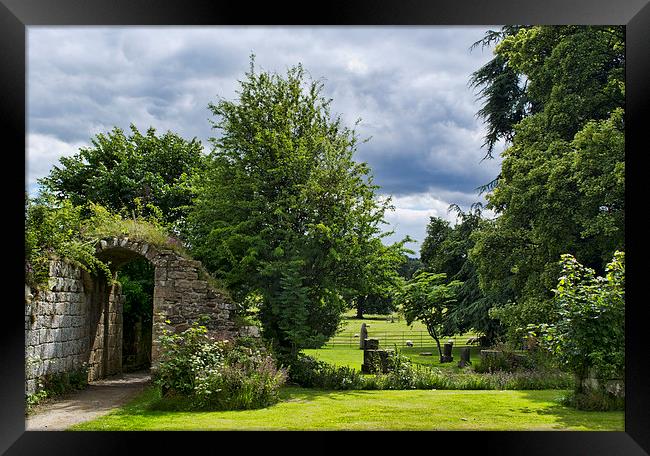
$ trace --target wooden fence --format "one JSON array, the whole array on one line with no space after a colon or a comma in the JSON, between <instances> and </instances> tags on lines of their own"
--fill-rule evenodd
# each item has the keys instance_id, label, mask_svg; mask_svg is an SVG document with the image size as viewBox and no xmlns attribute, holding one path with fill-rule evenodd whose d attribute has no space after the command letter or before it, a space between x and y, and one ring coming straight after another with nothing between
<instances>
[{"instance_id":1,"label":"wooden fence","mask_svg":"<svg viewBox=\"0 0 650 456\"><path fill-rule=\"evenodd\" d=\"M375 339L379 339L380 346L384 348L390 348L396 345L400 348L406 347L409 340L415 347L430 347L435 346L435 340L431 337L427 331L369 331L368 338ZM344 332L336 335L329 340L327 345L332 346L338 346L359 347L359 334L352 332ZM467 341L473 337L469 335L458 336L444 337L440 339L441 346L449 340L453 341L455 347L471 345Z\"/></svg>"}]
</instances>

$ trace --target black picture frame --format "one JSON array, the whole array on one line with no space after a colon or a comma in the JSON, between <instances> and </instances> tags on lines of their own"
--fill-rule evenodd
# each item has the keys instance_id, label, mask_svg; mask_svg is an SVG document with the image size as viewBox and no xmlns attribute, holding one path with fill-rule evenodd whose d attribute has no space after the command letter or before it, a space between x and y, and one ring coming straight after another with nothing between
<instances>
[{"instance_id":1,"label":"black picture frame","mask_svg":"<svg viewBox=\"0 0 650 456\"><path fill-rule=\"evenodd\" d=\"M383 448L394 439L398 448L408 442L408 452L415 442L429 452L508 454L634 455L650 453L650 402L648 398L650 381L644 306L638 287L642 284L644 242L629 228L645 224L640 214L641 153L647 149L643 122L650 106L650 27L650 0L544 0L481 0L427 1L410 0L330 2L315 4L305 2L275 3L149 0L0 0L0 117L3 133L4 182L4 210L11 213L3 223L5 252L13 246L19 251L6 256L5 282L8 286L4 305L0 378L0 451L9 454L130 454L136 444L152 450L158 446L171 451L171 444L181 444L189 451L198 452L197 445L215 452L276 448L280 451L311 451L315 448L334 451L360 451L366 454ZM368 437L349 432L352 447L335 448L336 441L342 433L301 432L300 444L285 433L265 433L258 439L236 432L212 433L109 432L26 432L24 414L24 342L22 300L20 240L24 234L19 223L24 197L26 98L26 27L40 25L245 25L456 25L541 24L617 24L626 26L626 169L626 252L628 292L626 323L626 403L624 432L509 432L462 432L410 433L404 441L395 433L382 433Z\"/></svg>"}]
</instances>

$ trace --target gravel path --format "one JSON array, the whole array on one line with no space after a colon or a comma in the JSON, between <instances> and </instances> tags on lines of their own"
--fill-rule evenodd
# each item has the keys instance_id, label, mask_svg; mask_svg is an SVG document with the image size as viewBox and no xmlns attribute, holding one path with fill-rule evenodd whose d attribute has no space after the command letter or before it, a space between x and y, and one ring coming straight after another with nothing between
<instances>
[{"instance_id":1,"label":"gravel path","mask_svg":"<svg viewBox=\"0 0 650 456\"><path fill-rule=\"evenodd\" d=\"M127 373L90 383L86 389L66 395L36 407L33 413L26 417L26 431L58 431L66 429L75 424L97 418L124 404L141 392L151 382L151 376L148 370L146 371Z\"/></svg>"}]
</instances>

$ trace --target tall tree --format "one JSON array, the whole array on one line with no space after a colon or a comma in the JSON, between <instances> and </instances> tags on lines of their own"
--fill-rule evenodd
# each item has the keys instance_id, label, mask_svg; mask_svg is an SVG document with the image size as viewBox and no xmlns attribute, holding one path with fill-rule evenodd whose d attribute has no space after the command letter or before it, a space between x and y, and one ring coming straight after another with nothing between
<instances>
[{"instance_id":1,"label":"tall tree","mask_svg":"<svg viewBox=\"0 0 650 456\"><path fill-rule=\"evenodd\" d=\"M303 347L320 345L335 333L351 297L360 291L358 278L364 276L366 254L380 235L384 212L390 208L390 200L378 198L368 165L354 160L358 139L357 133L330 114L330 101L322 96L323 83L310 79L301 65L290 68L285 77L275 73L256 72L251 58L251 69L246 73L236 101L220 100L208 106L216 118L212 123L221 135L212 139L214 147L205 173L195 178L197 197L190 216L189 235L193 252L213 274L224 280L234 295L241 298L253 294L261 297L259 315L265 338L272 340L281 355L294 356Z\"/></svg>"},{"instance_id":2,"label":"tall tree","mask_svg":"<svg viewBox=\"0 0 650 456\"><path fill-rule=\"evenodd\" d=\"M561 254L572 254L583 264L601 273L616 249L624 250L624 87L625 45L623 27L588 26L529 26L504 29L500 34L485 36L497 44L494 53L506 69L518 76L521 93L500 107L486 104L481 113L488 125L488 131L498 127L508 146L504 152L500 176L489 188L488 205L499 217L475 234L476 243L470 254L477 267L483 291L496 294L501 302L511 302L497 314L508 320L511 329L522 328L527 323L542 322L549 310L552 291L560 272L558 262ZM503 92L494 78L478 78L472 79L488 95L487 102L513 92L509 89ZM524 106L520 120L502 121L512 112L513 106Z\"/></svg>"}]
</instances>

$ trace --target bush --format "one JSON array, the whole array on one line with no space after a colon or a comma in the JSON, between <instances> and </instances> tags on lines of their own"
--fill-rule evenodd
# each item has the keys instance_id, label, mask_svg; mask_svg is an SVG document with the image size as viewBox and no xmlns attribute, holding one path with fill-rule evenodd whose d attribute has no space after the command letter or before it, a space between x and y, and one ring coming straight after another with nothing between
<instances>
[{"instance_id":1,"label":"bush","mask_svg":"<svg viewBox=\"0 0 650 456\"><path fill-rule=\"evenodd\" d=\"M567 406L573 407L580 410L597 411L601 411L624 410L625 406L625 401L624 397L612 395L602 390L594 390L593 389L580 392L574 392L562 398L561 403Z\"/></svg>"},{"instance_id":2,"label":"bush","mask_svg":"<svg viewBox=\"0 0 650 456\"><path fill-rule=\"evenodd\" d=\"M286 382L286 371L277 368L275 359L262 347L251 347L251 341L241 344L225 341L216 341L209 338L205 327L196 323L183 332L177 335L166 330L161 338L161 355L160 362L154 373L154 381L161 389L162 396L166 398L181 396L189 398L193 408L200 409L223 410L248 409L268 406L278 401L279 388Z\"/></svg>"},{"instance_id":3,"label":"bush","mask_svg":"<svg viewBox=\"0 0 650 456\"><path fill-rule=\"evenodd\" d=\"M309 356L301 355L291 366L289 371L291 380L304 387L328 389L395 390L428 389L471 390L512 390L569 389L574 386L573 375L556 370L542 370L520 369L513 372L497 371L486 373L465 372L455 373L413 363L396 349L389 357L389 372L385 374L363 375L351 368L333 366Z\"/></svg>"},{"instance_id":4,"label":"bush","mask_svg":"<svg viewBox=\"0 0 650 456\"><path fill-rule=\"evenodd\" d=\"M559 317L555 324L530 325L531 334L539 337L542 343L557 359L561 367L577 376L575 403L599 403L602 397L607 397L607 391L585 391L584 382L591 378L599 383L605 383L609 380L625 378L625 271L624 252L616 251L612 260L606 267L605 277L597 276L595 271L582 265L572 255L561 255L562 276L559 278L554 300Z\"/></svg>"},{"instance_id":5,"label":"bush","mask_svg":"<svg viewBox=\"0 0 650 456\"><path fill-rule=\"evenodd\" d=\"M303 387L339 390L361 389L363 382L363 377L359 372L352 368L344 366L335 366L300 353L296 358L290 361L289 372L289 377L291 381Z\"/></svg>"}]
</instances>

